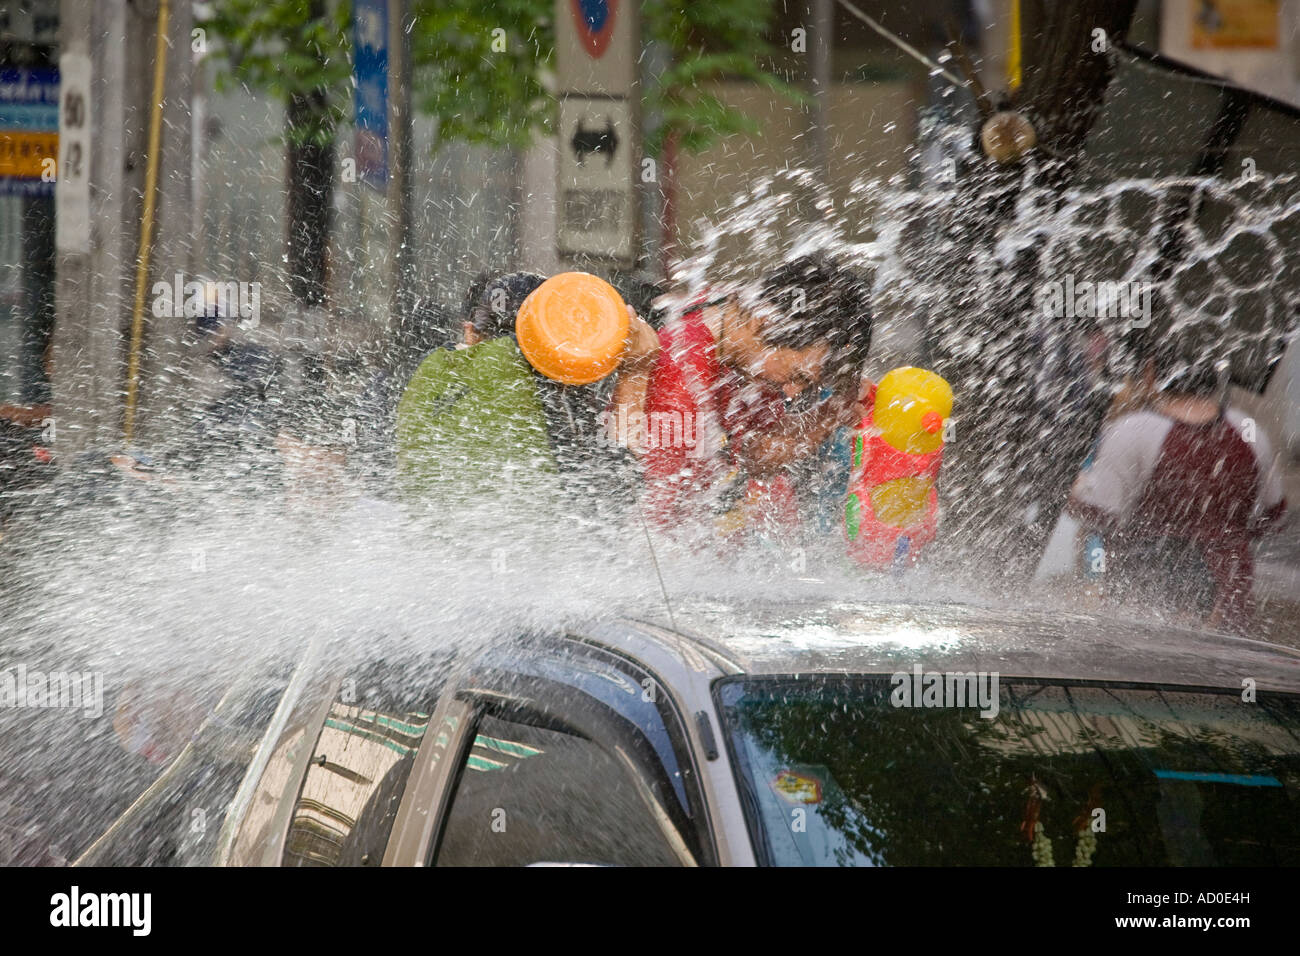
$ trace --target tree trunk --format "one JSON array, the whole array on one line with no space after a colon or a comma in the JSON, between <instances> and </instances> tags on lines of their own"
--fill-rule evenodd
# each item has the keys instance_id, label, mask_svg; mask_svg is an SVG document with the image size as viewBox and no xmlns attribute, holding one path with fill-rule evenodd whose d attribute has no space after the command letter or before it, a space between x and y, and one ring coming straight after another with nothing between
<instances>
[{"instance_id":1,"label":"tree trunk","mask_svg":"<svg viewBox=\"0 0 1300 956\"><path fill-rule=\"evenodd\" d=\"M290 290L296 301L306 306L318 307L324 304L326 297L329 236L331 227L334 148L332 138L326 140L320 131L329 129L325 91L315 91L310 94L292 96L289 103L287 121L289 140L288 234L287 240Z\"/></svg>"}]
</instances>

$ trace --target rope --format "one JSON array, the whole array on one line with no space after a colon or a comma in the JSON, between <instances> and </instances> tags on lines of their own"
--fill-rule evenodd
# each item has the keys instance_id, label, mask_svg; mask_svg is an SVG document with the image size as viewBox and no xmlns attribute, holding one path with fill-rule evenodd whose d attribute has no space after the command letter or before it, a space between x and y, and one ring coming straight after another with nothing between
<instances>
[{"instance_id":1,"label":"rope","mask_svg":"<svg viewBox=\"0 0 1300 956\"><path fill-rule=\"evenodd\" d=\"M966 81L958 77L886 28L847 0L836 0L844 9L908 55L927 66L930 70L943 76L956 86L964 88L968 86Z\"/></svg>"}]
</instances>

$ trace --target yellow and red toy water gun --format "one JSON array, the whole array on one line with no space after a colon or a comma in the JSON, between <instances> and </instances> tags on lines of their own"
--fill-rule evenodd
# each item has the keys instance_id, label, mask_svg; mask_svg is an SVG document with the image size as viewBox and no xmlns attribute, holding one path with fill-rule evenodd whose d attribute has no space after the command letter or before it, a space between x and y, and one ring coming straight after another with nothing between
<instances>
[{"instance_id":1,"label":"yellow and red toy water gun","mask_svg":"<svg viewBox=\"0 0 1300 956\"><path fill-rule=\"evenodd\" d=\"M851 473L845 507L844 529L850 555L861 564L873 568L904 567L913 563L919 551L935 537L938 517L937 481L942 458L945 423L951 414L953 399L951 388L941 376L921 368L903 367L888 372L875 387L873 404L853 441Z\"/></svg>"}]
</instances>

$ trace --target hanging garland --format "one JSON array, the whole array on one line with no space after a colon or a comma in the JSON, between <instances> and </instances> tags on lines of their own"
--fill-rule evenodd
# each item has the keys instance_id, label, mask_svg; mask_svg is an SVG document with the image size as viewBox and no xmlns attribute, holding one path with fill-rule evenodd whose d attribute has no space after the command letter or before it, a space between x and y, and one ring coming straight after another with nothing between
<instances>
[{"instance_id":1,"label":"hanging garland","mask_svg":"<svg viewBox=\"0 0 1300 956\"><path fill-rule=\"evenodd\" d=\"M1035 866L1044 867L1055 867L1053 845L1039 819L1042 811L1042 804L1049 798L1046 788L1032 774L1026 791L1028 797L1020 831L1030 845L1032 859ZM1101 784L1092 787L1082 812L1072 821L1072 828L1075 833L1075 845L1072 867L1089 867L1097 848L1097 836L1092 827L1092 813L1100 804Z\"/></svg>"}]
</instances>

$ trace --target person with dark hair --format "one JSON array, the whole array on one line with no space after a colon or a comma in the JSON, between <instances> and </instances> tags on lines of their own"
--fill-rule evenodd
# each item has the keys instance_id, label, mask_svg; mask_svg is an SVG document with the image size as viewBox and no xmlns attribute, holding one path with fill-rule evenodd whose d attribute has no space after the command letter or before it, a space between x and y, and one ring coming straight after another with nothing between
<instances>
[{"instance_id":1,"label":"person with dark hair","mask_svg":"<svg viewBox=\"0 0 1300 956\"><path fill-rule=\"evenodd\" d=\"M666 317L658 302L664 294L665 288L663 283L636 276L624 274L612 280L613 284L627 303L657 332L662 326Z\"/></svg>"},{"instance_id":2,"label":"person with dark hair","mask_svg":"<svg viewBox=\"0 0 1300 956\"><path fill-rule=\"evenodd\" d=\"M608 289L610 305L626 322L627 339L612 345L622 349L611 369L578 385L547 377L525 357L515 333L519 310L545 280L542 276L524 272L479 277L471 286L462 315L463 345L434 353L417 369L397 408L398 481L408 500L466 501L541 496L562 488L570 499L598 503L631 497L627 452L610 433L608 422L639 408L644 399L646 369L659 347L653 331L604 283L594 277L569 273Z\"/></svg>"},{"instance_id":3,"label":"person with dark hair","mask_svg":"<svg viewBox=\"0 0 1300 956\"><path fill-rule=\"evenodd\" d=\"M645 405L644 433L634 443L643 456L651 512L663 525L676 525L686 512L713 517L724 535L752 526L787 530L799 520L791 468L811 455L841 427L861 419L862 372L870 342L872 322L868 289L856 275L822 257L799 257L766 276L753 294L700 300L660 331L661 352L652 374Z\"/></svg>"},{"instance_id":4,"label":"person with dark hair","mask_svg":"<svg viewBox=\"0 0 1300 956\"><path fill-rule=\"evenodd\" d=\"M471 285L466 295L462 309L463 345L470 346L510 335L514 328L515 315L527 296L546 279L542 275L526 272L503 274L480 274Z\"/></svg>"},{"instance_id":5,"label":"person with dark hair","mask_svg":"<svg viewBox=\"0 0 1300 956\"><path fill-rule=\"evenodd\" d=\"M1085 538L1101 533L1105 590L1117 597L1146 601L1173 611L1190 612L1212 627L1244 631L1252 619L1253 543L1281 524L1286 508L1281 479L1268 437L1247 415L1226 403L1226 387L1212 361L1184 359L1175 345L1161 345L1148 359L1144 367L1143 407L1124 412L1105 425L1091 461L1076 481L1066 510L1081 524Z\"/></svg>"}]
</instances>

